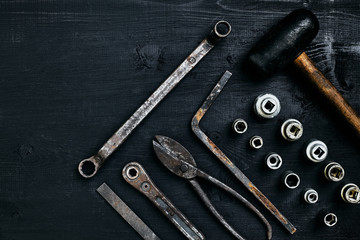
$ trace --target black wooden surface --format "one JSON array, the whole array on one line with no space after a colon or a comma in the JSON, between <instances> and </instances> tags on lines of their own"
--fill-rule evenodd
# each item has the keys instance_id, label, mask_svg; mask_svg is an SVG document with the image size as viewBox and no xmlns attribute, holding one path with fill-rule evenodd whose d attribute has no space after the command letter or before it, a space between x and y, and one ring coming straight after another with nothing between
<instances>
[{"instance_id":1,"label":"black wooden surface","mask_svg":"<svg viewBox=\"0 0 360 240\"><path fill-rule=\"evenodd\" d=\"M321 31L306 52L356 110L360 113L360 4L358 0L280 0L158 1L125 0L121 1L25 1L0 1L0 87L0 239L141 239L138 235L94 190L104 181L163 239L184 239L180 232L143 196L121 178L121 168L130 161L138 161L145 167L155 183L192 222L210 239L228 239L232 238L204 206L186 181L172 174L156 159L151 143L156 133L172 137L184 145L194 156L200 168L228 184L246 196L266 215L273 227L275 239L359 239L360 207L338 201L336 188L340 184L325 182L321 173L323 165L307 162L302 155L303 146L311 137L325 141L330 151L327 161L332 160L341 163L346 171L345 181L360 184L359 140L296 71L290 68L266 80L253 80L242 66L245 55L251 47L270 27L292 10L303 7L311 9L319 18ZM232 33L211 52L145 120L113 155L93 179L84 179L76 172L79 161L94 154L101 146L165 79L210 31L213 25L220 19L228 20L233 28ZM298 232L291 236L239 183L230 173L191 132L190 121L223 72L228 69L234 74L200 125L214 141L232 160L268 197L297 228ZM215 205L228 220L248 239L265 239L265 230L258 220L234 199L211 185L201 182ZM278 95L283 107L278 118L267 121L260 120L253 115L252 104L257 95L268 92ZM281 122L288 118L297 118L304 124L305 133L299 141L291 143L282 140L279 133ZM285 190L280 183L280 174L289 168L301 176L301 186L294 190ZM326 228L318 224L317 214L325 206L338 214L339 222L334 228ZM280 170L271 172L264 167L263 157L272 150L283 155L284 163ZM320 201L314 205L306 205L301 199L301 191L306 187L312 187L319 191ZM230 131L232 120L239 117L246 118L250 129L239 137ZM248 139L255 134L261 135L265 143L261 150L255 151L248 148Z\"/></svg>"}]
</instances>

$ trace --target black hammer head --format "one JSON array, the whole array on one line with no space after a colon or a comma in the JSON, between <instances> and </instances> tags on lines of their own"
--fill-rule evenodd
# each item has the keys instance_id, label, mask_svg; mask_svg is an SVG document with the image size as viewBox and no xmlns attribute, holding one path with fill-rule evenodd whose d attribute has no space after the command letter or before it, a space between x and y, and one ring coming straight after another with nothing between
<instances>
[{"instance_id":1,"label":"black hammer head","mask_svg":"<svg viewBox=\"0 0 360 240\"><path fill-rule=\"evenodd\" d=\"M247 63L257 75L265 76L269 76L295 59L302 53L304 49L317 35L319 28L319 23L317 18L311 11L304 9L299 9L292 12L284 18L267 33L250 51L247 57Z\"/></svg>"}]
</instances>

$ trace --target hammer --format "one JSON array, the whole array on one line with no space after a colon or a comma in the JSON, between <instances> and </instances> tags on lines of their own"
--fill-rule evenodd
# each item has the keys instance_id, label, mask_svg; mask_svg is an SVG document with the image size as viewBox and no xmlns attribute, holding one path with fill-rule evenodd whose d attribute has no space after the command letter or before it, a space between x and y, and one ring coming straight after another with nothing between
<instances>
[{"instance_id":1,"label":"hammer","mask_svg":"<svg viewBox=\"0 0 360 240\"><path fill-rule=\"evenodd\" d=\"M247 62L252 69L260 75L265 77L270 75L291 62L302 72L327 100L354 129L360 137L360 118L354 110L335 87L322 73L314 64L303 50L317 35L319 28L319 23L317 18L311 11L304 9L299 9L292 12L284 18L265 35L249 52L247 58Z\"/></svg>"}]
</instances>

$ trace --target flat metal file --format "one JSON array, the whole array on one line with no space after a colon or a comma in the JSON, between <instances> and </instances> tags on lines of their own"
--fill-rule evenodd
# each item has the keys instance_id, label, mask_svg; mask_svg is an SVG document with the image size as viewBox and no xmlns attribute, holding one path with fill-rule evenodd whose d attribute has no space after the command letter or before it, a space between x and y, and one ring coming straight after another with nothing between
<instances>
[{"instance_id":1,"label":"flat metal file","mask_svg":"<svg viewBox=\"0 0 360 240\"><path fill-rule=\"evenodd\" d=\"M232 173L262 204L274 215L291 234L295 233L296 229L293 225L269 200L250 180L220 149L201 129L199 126L201 120L204 116L207 111L221 92L231 75L231 72L226 71L209 95L203 104L196 113L192 120L191 125L192 129L195 134L208 148Z\"/></svg>"},{"instance_id":2,"label":"flat metal file","mask_svg":"<svg viewBox=\"0 0 360 240\"><path fill-rule=\"evenodd\" d=\"M134 229L143 239L148 240L160 240L160 239L142 220L127 206L125 202L122 201L112 190L106 183L104 183L99 187L97 188L97 192L120 214Z\"/></svg>"},{"instance_id":3,"label":"flat metal file","mask_svg":"<svg viewBox=\"0 0 360 240\"><path fill-rule=\"evenodd\" d=\"M79 173L84 177L87 178L93 177L104 163L107 158L123 143L132 132L142 121L158 104L197 64L221 39L226 37L231 31L231 25L227 22L222 20L216 23L213 30L198 46L158 88L152 94L135 112L100 149L97 153L89 158L83 160L79 163L78 168Z\"/></svg>"}]
</instances>

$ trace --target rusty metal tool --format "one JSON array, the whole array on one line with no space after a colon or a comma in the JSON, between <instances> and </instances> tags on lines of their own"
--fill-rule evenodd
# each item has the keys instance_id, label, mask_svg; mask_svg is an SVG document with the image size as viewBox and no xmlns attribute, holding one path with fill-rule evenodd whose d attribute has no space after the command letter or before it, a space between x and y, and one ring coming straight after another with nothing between
<instances>
[{"instance_id":1,"label":"rusty metal tool","mask_svg":"<svg viewBox=\"0 0 360 240\"><path fill-rule=\"evenodd\" d=\"M97 188L97 192L120 214L134 229L143 239L148 240L160 240L160 238L141 220L126 204L121 198L117 196L109 186L105 183L104 183L99 187Z\"/></svg>"},{"instance_id":2,"label":"rusty metal tool","mask_svg":"<svg viewBox=\"0 0 360 240\"><path fill-rule=\"evenodd\" d=\"M304 9L299 9L292 12L284 18L265 35L250 51L248 55L248 62L250 67L257 73L263 76L268 76L272 74L277 70L292 62L308 79L311 83L326 99L339 114L352 126L356 133L360 136L360 117L335 87L315 65L303 50L317 35L319 28L319 23L317 18L311 11Z\"/></svg>"},{"instance_id":3,"label":"rusty metal tool","mask_svg":"<svg viewBox=\"0 0 360 240\"><path fill-rule=\"evenodd\" d=\"M222 224L227 230L233 234L237 239L244 240L244 238L232 228L215 208L206 194L201 187L196 178L197 177L205 179L232 195L243 203L243 204L257 215L265 225L267 229L267 239L272 239L272 230L271 226L264 216L248 201L236 191L222 182L197 168L196 163L193 157L186 148L176 141L168 137L162 136L156 136L157 142L153 140L153 146L157 156L164 166L176 175L186 179L189 181L194 189L212 213Z\"/></svg>"},{"instance_id":4,"label":"rusty metal tool","mask_svg":"<svg viewBox=\"0 0 360 240\"><path fill-rule=\"evenodd\" d=\"M222 90L225 85L230 77L232 73L226 71L198 111L196 113L192 120L191 125L192 129L195 134L210 150L214 154L232 173L263 205L276 217L291 234L295 233L296 229L287 219L284 215L282 215L279 211L269 200L245 175L215 144L199 127L199 123Z\"/></svg>"},{"instance_id":5,"label":"rusty metal tool","mask_svg":"<svg viewBox=\"0 0 360 240\"><path fill-rule=\"evenodd\" d=\"M115 133L101 148L97 153L89 158L83 160L79 163L78 168L79 172L83 177L88 178L93 177L104 163L107 158L121 145L132 132L141 122L158 104L197 64L221 39L227 37L231 30L231 25L225 21L218 21L215 25L213 30L178 67L155 91Z\"/></svg>"},{"instance_id":6,"label":"rusty metal tool","mask_svg":"<svg viewBox=\"0 0 360 240\"><path fill-rule=\"evenodd\" d=\"M178 229L190 240L201 240L205 239L204 235L188 220L182 212L176 208L173 204L157 187L152 181L148 175L145 170L139 163L135 162L130 162L123 168L122 175L125 180L132 186L147 197Z\"/></svg>"}]
</instances>

